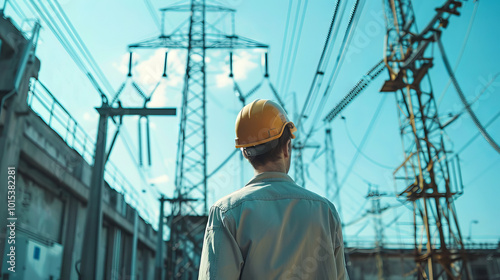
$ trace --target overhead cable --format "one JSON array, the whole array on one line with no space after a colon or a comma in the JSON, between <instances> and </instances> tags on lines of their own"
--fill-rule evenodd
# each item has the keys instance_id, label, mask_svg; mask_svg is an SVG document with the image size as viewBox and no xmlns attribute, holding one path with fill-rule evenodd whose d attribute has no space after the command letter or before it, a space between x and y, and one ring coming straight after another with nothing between
<instances>
[{"instance_id":1,"label":"overhead cable","mask_svg":"<svg viewBox=\"0 0 500 280\"><path fill-rule=\"evenodd\" d=\"M281 71L283 62L284 54L286 49L287 43L288 31L290 19L291 12L293 4L293 0L289 0L288 7L287 15L286 19L286 23L282 41L282 46L280 54L280 58L278 66L277 81L278 85L280 83Z\"/></svg>"},{"instance_id":2,"label":"overhead cable","mask_svg":"<svg viewBox=\"0 0 500 280\"><path fill-rule=\"evenodd\" d=\"M444 47L440 38L436 38L441 54L445 67L452 81L458 95L460 99L475 125L486 140L492 147L496 151L500 154L500 146L494 141L486 130L481 124L477 117L470 107L470 105L467 100L459 85L445 52Z\"/></svg>"},{"instance_id":3,"label":"overhead cable","mask_svg":"<svg viewBox=\"0 0 500 280\"><path fill-rule=\"evenodd\" d=\"M302 14L300 19L299 28L297 32L297 38L293 46L289 50L287 57L287 63L285 67L286 71L282 86L280 88L283 95L287 95L290 85L290 80L293 76L294 68L297 54L300 44L303 27L308 5L308 0L305 0L304 8L303 6L302 10ZM295 33L296 25L295 23L293 32ZM293 43L293 38L292 41Z\"/></svg>"},{"instance_id":4,"label":"overhead cable","mask_svg":"<svg viewBox=\"0 0 500 280\"><path fill-rule=\"evenodd\" d=\"M465 143L456 153L457 155L461 153L481 134L482 133L478 132ZM494 116L486 123L485 128L488 128L494 121L500 117L500 111Z\"/></svg>"},{"instance_id":5,"label":"overhead cable","mask_svg":"<svg viewBox=\"0 0 500 280\"><path fill-rule=\"evenodd\" d=\"M367 129L361 141L359 146L359 150L357 150L350 163L340 183L334 196L334 198L338 196L340 191L345 183L351 172L356 162L361 150L362 150L371 132L373 127L377 120L387 96L388 95L383 95L378 105L373 117L372 117Z\"/></svg>"},{"instance_id":6,"label":"overhead cable","mask_svg":"<svg viewBox=\"0 0 500 280\"><path fill-rule=\"evenodd\" d=\"M155 24L158 28L160 30L162 29L162 25L156 12L153 5L152 6L151 0L144 0L144 2Z\"/></svg>"},{"instance_id":7,"label":"overhead cable","mask_svg":"<svg viewBox=\"0 0 500 280\"><path fill-rule=\"evenodd\" d=\"M396 167L383 164L369 157L361 151L361 149L356 144L352 138L351 134L350 133L346 122L344 122L345 129L349 140L354 147L355 147L356 151L360 153L363 157L372 163L382 168L391 170L396 169L394 168Z\"/></svg>"},{"instance_id":8,"label":"overhead cable","mask_svg":"<svg viewBox=\"0 0 500 280\"><path fill-rule=\"evenodd\" d=\"M335 62L335 65L326 88L316 110L316 113L311 125L310 129L303 142L304 147L305 146L313 131L318 122L331 91L336 80L340 69L341 68L350 43L357 25L365 0L356 0L351 11L348 24L342 41L338 55Z\"/></svg>"},{"instance_id":9,"label":"overhead cable","mask_svg":"<svg viewBox=\"0 0 500 280\"><path fill-rule=\"evenodd\" d=\"M477 11L479 3L479 0L475 0L474 10L473 10L464 39L458 56L456 60L455 65L453 69L453 71L455 74L457 70L465 50L472 28ZM452 82L450 77L447 83L439 97L437 104L438 108L441 103L451 83Z\"/></svg>"},{"instance_id":10,"label":"overhead cable","mask_svg":"<svg viewBox=\"0 0 500 280\"><path fill-rule=\"evenodd\" d=\"M297 120L297 127L301 130L302 119L306 116L306 112L307 112L313 109L310 106L315 102L310 102L313 95L318 91L325 73L329 60L324 57L333 49L334 42L337 35L337 31L340 25L340 22L343 15L343 9L340 14L339 24L337 24L334 32L334 27L337 21L337 16L339 13L340 5L342 5L341 0L337 0L335 5L327 34L325 41L318 63L312 82L300 113ZM344 10L346 5L343 5ZM332 38L332 33L334 34Z\"/></svg>"}]
</instances>

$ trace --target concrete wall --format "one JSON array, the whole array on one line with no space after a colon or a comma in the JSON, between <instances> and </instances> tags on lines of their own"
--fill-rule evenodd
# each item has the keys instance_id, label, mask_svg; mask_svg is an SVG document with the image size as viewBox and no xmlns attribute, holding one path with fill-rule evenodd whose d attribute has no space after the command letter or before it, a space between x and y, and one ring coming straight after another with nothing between
<instances>
[{"instance_id":1,"label":"concrete wall","mask_svg":"<svg viewBox=\"0 0 500 280\"><path fill-rule=\"evenodd\" d=\"M26 117L23 137L20 141L21 151L18 168L19 180L17 185L19 217L19 227L23 232L64 245L64 250L71 252L67 255L72 261L65 260L63 279L78 279L76 268L80 260L86 216L86 203L89 190L90 166L74 151L34 113L30 112ZM99 259L99 271L100 279L129 279L130 275L134 210L126 204L122 195L113 190L106 184L104 192L104 216ZM137 265L141 270L137 269L138 279L152 279L154 275L141 268L154 266L154 259L156 232L143 219L139 217L138 238L138 248L141 258Z\"/></svg>"},{"instance_id":2,"label":"concrete wall","mask_svg":"<svg viewBox=\"0 0 500 280\"><path fill-rule=\"evenodd\" d=\"M30 77L36 76L40 63L35 59L35 63L31 63L23 75L22 87L8 101L0 114L0 172L5 174L8 166L16 166L16 210L17 220L16 235L48 244L52 242L63 245L62 267L59 275L60 279L78 279L77 269L80 263L86 218L86 208L92 167L74 150L34 112L29 108L26 101ZM103 212L103 226L99 256L98 279L130 279L131 257L135 210L125 203L124 197L105 184ZM9 89L20 51L27 42L9 21L0 17L0 40L2 40L2 50L0 54L0 98L5 96ZM139 217L136 271L136 279L153 279L156 233L143 219ZM0 233L0 252L4 250L5 238L5 228L3 224L7 209L3 201L6 197L7 188L6 184L0 183L2 229ZM22 258L16 261L18 269L23 267ZM0 175L2 183L8 180Z\"/></svg>"},{"instance_id":3,"label":"concrete wall","mask_svg":"<svg viewBox=\"0 0 500 280\"><path fill-rule=\"evenodd\" d=\"M349 248L349 265L348 267L351 279L368 280L375 280L384 279L386 280L415 279L416 265L414 261L414 255L412 250L405 249L401 250L393 249L384 249L380 254L380 261L374 249L363 249ZM472 275L472 280L487 280L500 279L500 243L497 249L467 249L466 251L468 268ZM445 274L436 279L447 279ZM464 275L462 279L471 279ZM436 265L434 271L439 271ZM383 278L378 278L380 274Z\"/></svg>"}]
</instances>

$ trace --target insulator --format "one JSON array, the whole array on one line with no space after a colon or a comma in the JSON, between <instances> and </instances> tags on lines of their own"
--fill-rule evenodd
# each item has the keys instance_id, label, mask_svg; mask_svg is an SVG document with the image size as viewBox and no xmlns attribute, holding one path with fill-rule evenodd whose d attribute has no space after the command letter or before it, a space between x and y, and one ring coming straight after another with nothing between
<instances>
[{"instance_id":1,"label":"insulator","mask_svg":"<svg viewBox=\"0 0 500 280\"><path fill-rule=\"evenodd\" d=\"M265 73L264 77L267 77L265 78L269 77L268 70L268 54L266 51L265 56Z\"/></svg>"},{"instance_id":2,"label":"insulator","mask_svg":"<svg viewBox=\"0 0 500 280\"><path fill-rule=\"evenodd\" d=\"M148 165L151 166L152 164L151 152L150 137L150 126L149 119L146 115L146 133L147 149L148 161Z\"/></svg>"},{"instance_id":3,"label":"insulator","mask_svg":"<svg viewBox=\"0 0 500 280\"><path fill-rule=\"evenodd\" d=\"M161 76L166 77L167 77L167 62L168 52L165 52L164 65L163 71L163 75Z\"/></svg>"},{"instance_id":4,"label":"insulator","mask_svg":"<svg viewBox=\"0 0 500 280\"><path fill-rule=\"evenodd\" d=\"M230 70L229 77L232 78L233 76L233 54L231 51L229 57L229 62Z\"/></svg>"},{"instance_id":5,"label":"insulator","mask_svg":"<svg viewBox=\"0 0 500 280\"><path fill-rule=\"evenodd\" d=\"M139 152L138 150L139 158L139 165L142 166L143 166L142 157L142 128L141 124L142 116L140 116L138 120L138 146Z\"/></svg>"},{"instance_id":6,"label":"insulator","mask_svg":"<svg viewBox=\"0 0 500 280\"><path fill-rule=\"evenodd\" d=\"M131 51L129 54L129 71L127 76L130 77L132 76L132 72L131 74L132 68L132 64L133 54Z\"/></svg>"}]
</instances>

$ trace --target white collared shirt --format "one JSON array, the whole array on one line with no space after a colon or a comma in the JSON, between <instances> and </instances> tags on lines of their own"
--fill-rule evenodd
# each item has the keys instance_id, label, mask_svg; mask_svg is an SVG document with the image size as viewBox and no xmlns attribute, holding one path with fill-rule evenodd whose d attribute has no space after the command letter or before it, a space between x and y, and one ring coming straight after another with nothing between
<instances>
[{"instance_id":1,"label":"white collared shirt","mask_svg":"<svg viewBox=\"0 0 500 280\"><path fill-rule=\"evenodd\" d=\"M211 207L206 228L199 272L199 279L250 279L254 280L281 279L349 279L345 266L344 251L340 218L333 204L325 198L318 195L299 186L285 173L275 172L265 172L256 176L241 189L219 200Z\"/></svg>"}]
</instances>

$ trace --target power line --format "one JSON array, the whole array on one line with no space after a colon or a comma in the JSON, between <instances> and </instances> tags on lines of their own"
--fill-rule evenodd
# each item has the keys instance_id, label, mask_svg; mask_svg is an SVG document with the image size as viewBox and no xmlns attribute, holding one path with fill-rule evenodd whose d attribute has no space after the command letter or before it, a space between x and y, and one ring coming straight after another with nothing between
<instances>
[{"instance_id":1,"label":"power line","mask_svg":"<svg viewBox=\"0 0 500 280\"><path fill-rule=\"evenodd\" d=\"M302 124L302 120L306 115L306 113L313 109L308 106L315 103L310 101L312 96L315 100L316 93L321 85L326 69L328 65L329 59L325 59L325 55L328 57L332 50L340 23L336 24L337 23L337 17L341 3L341 1L337 0L334 8L328 31L326 36L325 41L312 82L305 100L301 111L299 116L297 120L297 125L298 129L303 129L301 125ZM338 22L340 22L343 16L343 12L345 9L346 5L343 5L343 9L340 13L340 18ZM335 27L335 33L334 30L334 25ZM334 34L332 38L332 33ZM324 61L326 61L324 65Z\"/></svg>"},{"instance_id":2,"label":"power line","mask_svg":"<svg viewBox=\"0 0 500 280\"><path fill-rule=\"evenodd\" d=\"M56 2L57 8L49 2L49 4L63 26L66 31L70 36L75 46L77 46L82 55L78 55L74 48L62 31L58 24L51 15L46 7L40 2L40 7L36 4L34 0L29 0L38 14L46 24L78 67L89 79L93 85L97 87L97 89L102 95L106 96L99 87L92 73L87 66L88 65L104 85L108 87L108 91L113 92L110 84L100 69L82 40L57 1ZM133 162L137 165L134 160L130 147L126 139L122 139L125 143ZM148 185L147 180L141 169L138 169L139 174L146 185ZM29 8L30 6L27 0L24 0ZM84 59L87 63L86 65L82 59ZM60 14L56 13L59 9ZM122 131L126 134L126 130ZM158 190L154 189L156 190L158 196Z\"/></svg>"},{"instance_id":3,"label":"power line","mask_svg":"<svg viewBox=\"0 0 500 280\"><path fill-rule=\"evenodd\" d=\"M336 59L334 67L327 86L324 92L317 109L309 131L303 143L304 147L312 134L314 130L316 124L317 124L321 114L330 94L329 94L332 89L338 75L339 70L342 66L348 47L350 43L359 19L359 17L365 2L365 0L356 0L352 8L350 16L344 36L343 40L340 47L339 53Z\"/></svg>"},{"instance_id":4,"label":"power line","mask_svg":"<svg viewBox=\"0 0 500 280\"><path fill-rule=\"evenodd\" d=\"M389 169L391 170L396 169L392 166L386 165L379 162L369 157L365 154L362 151L359 147L359 146L355 144L354 140L352 138L350 133L346 122L344 118L344 125L348 138L351 143L360 154L366 159L372 163L382 168Z\"/></svg>"},{"instance_id":5,"label":"power line","mask_svg":"<svg viewBox=\"0 0 500 280\"><path fill-rule=\"evenodd\" d=\"M475 0L474 10L473 10L471 18L463 41L462 46L454 66L453 71L455 74L460 63L466 47L472 28L473 24L477 11L479 3L479 1ZM445 87L439 97L437 104L438 108L441 103L447 91L447 90L452 82L451 78L449 78L447 83Z\"/></svg>"},{"instance_id":6,"label":"power line","mask_svg":"<svg viewBox=\"0 0 500 280\"><path fill-rule=\"evenodd\" d=\"M333 196L335 197L338 195L343 186L351 172L358 157L360 153L359 151L362 149L372 130L376 121L377 120L387 96L388 95L383 95L383 96L379 103L375 112L361 141L360 146L360 150L357 151L351 161L348 167L342 180L339 185L336 194Z\"/></svg>"},{"instance_id":7,"label":"power line","mask_svg":"<svg viewBox=\"0 0 500 280\"><path fill-rule=\"evenodd\" d=\"M480 132L478 132L461 147L456 154L460 154L461 153L477 138L480 134ZM484 127L487 128L498 118L500 117L500 111L488 121Z\"/></svg>"},{"instance_id":8,"label":"power line","mask_svg":"<svg viewBox=\"0 0 500 280\"><path fill-rule=\"evenodd\" d=\"M44 5L40 5L40 7L36 4L34 0L29 0L35 9L38 14L47 25L52 32L78 67L88 78L93 86L97 86L98 92L104 94L100 89L96 83L95 85L95 80L91 72L87 67L80 57L75 51L54 20ZM28 4L28 0L24 1Z\"/></svg>"},{"instance_id":9,"label":"power line","mask_svg":"<svg viewBox=\"0 0 500 280\"><path fill-rule=\"evenodd\" d=\"M499 158L491 164L487 166L484 170L480 172L472 179L467 183L463 186L465 187L472 184L472 182L474 182L484 175L485 174L495 166L500 163L500 158Z\"/></svg>"},{"instance_id":10,"label":"power line","mask_svg":"<svg viewBox=\"0 0 500 280\"><path fill-rule=\"evenodd\" d=\"M289 49L288 49L285 69L288 71L284 75L281 86L278 84L280 89L283 94L287 94L289 86L289 80L293 73L293 69L295 62L296 58L296 54L298 50L300 43L304 20L307 10L308 4L308 0L305 0L303 8L301 5L301 0L299 0L296 12L295 19L299 18L300 11L302 11L301 18L300 17L299 28L297 32L297 21L295 21L293 27L292 32L292 36ZM297 36L297 39L294 38Z\"/></svg>"},{"instance_id":11,"label":"power line","mask_svg":"<svg viewBox=\"0 0 500 280\"><path fill-rule=\"evenodd\" d=\"M480 132L493 149L499 153L500 153L500 146L494 141L486 130L481 124L477 117L470 107L467 100L458 83L451 67L448 59L445 52L444 47L439 37L437 41L445 67L449 75L460 98L472 120Z\"/></svg>"},{"instance_id":12,"label":"power line","mask_svg":"<svg viewBox=\"0 0 500 280\"><path fill-rule=\"evenodd\" d=\"M83 55L84 53L86 59L101 81L107 89L109 94L111 94L114 92L113 88L90 52L83 41L81 37L76 30L57 0L51 0L55 2L57 9L54 9L55 13L58 17L70 36L72 36L73 40L80 49L83 50ZM50 1L48 1L49 5L54 8ZM61 14L62 16L63 19L61 19Z\"/></svg>"},{"instance_id":13,"label":"power line","mask_svg":"<svg viewBox=\"0 0 500 280\"><path fill-rule=\"evenodd\" d=\"M293 4L293 0L289 0L287 15L285 29L283 36L282 43L283 41L282 48L280 54L280 58L278 67L277 80L278 85L280 82L281 76L281 72L284 55L287 44L288 31L290 19L291 12Z\"/></svg>"},{"instance_id":14,"label":"power line","mask_svg":"<svg viewBox=\"0 0 500 280\"><path fill-rule=\"evenodd\" d=\"M144 0L144 2L155 24L158 28L160 30L162 29L162 25L156 12L155 11L154 7L151 2L151 0Z\"/></svg>"},{"instance_id":15,"label":"power line","mask_svg":"<svg viewBox=\"0 0 500 280\"><path fill-rule=\"evenodd\" d=\"M10 4L14 12L24 21L27 19L26 15L18 5L19 4L15 1L9 1L5 0L6 2L6 3ZM5 12L4 10L3 12Z\"/></svg>"}]
</instances>

